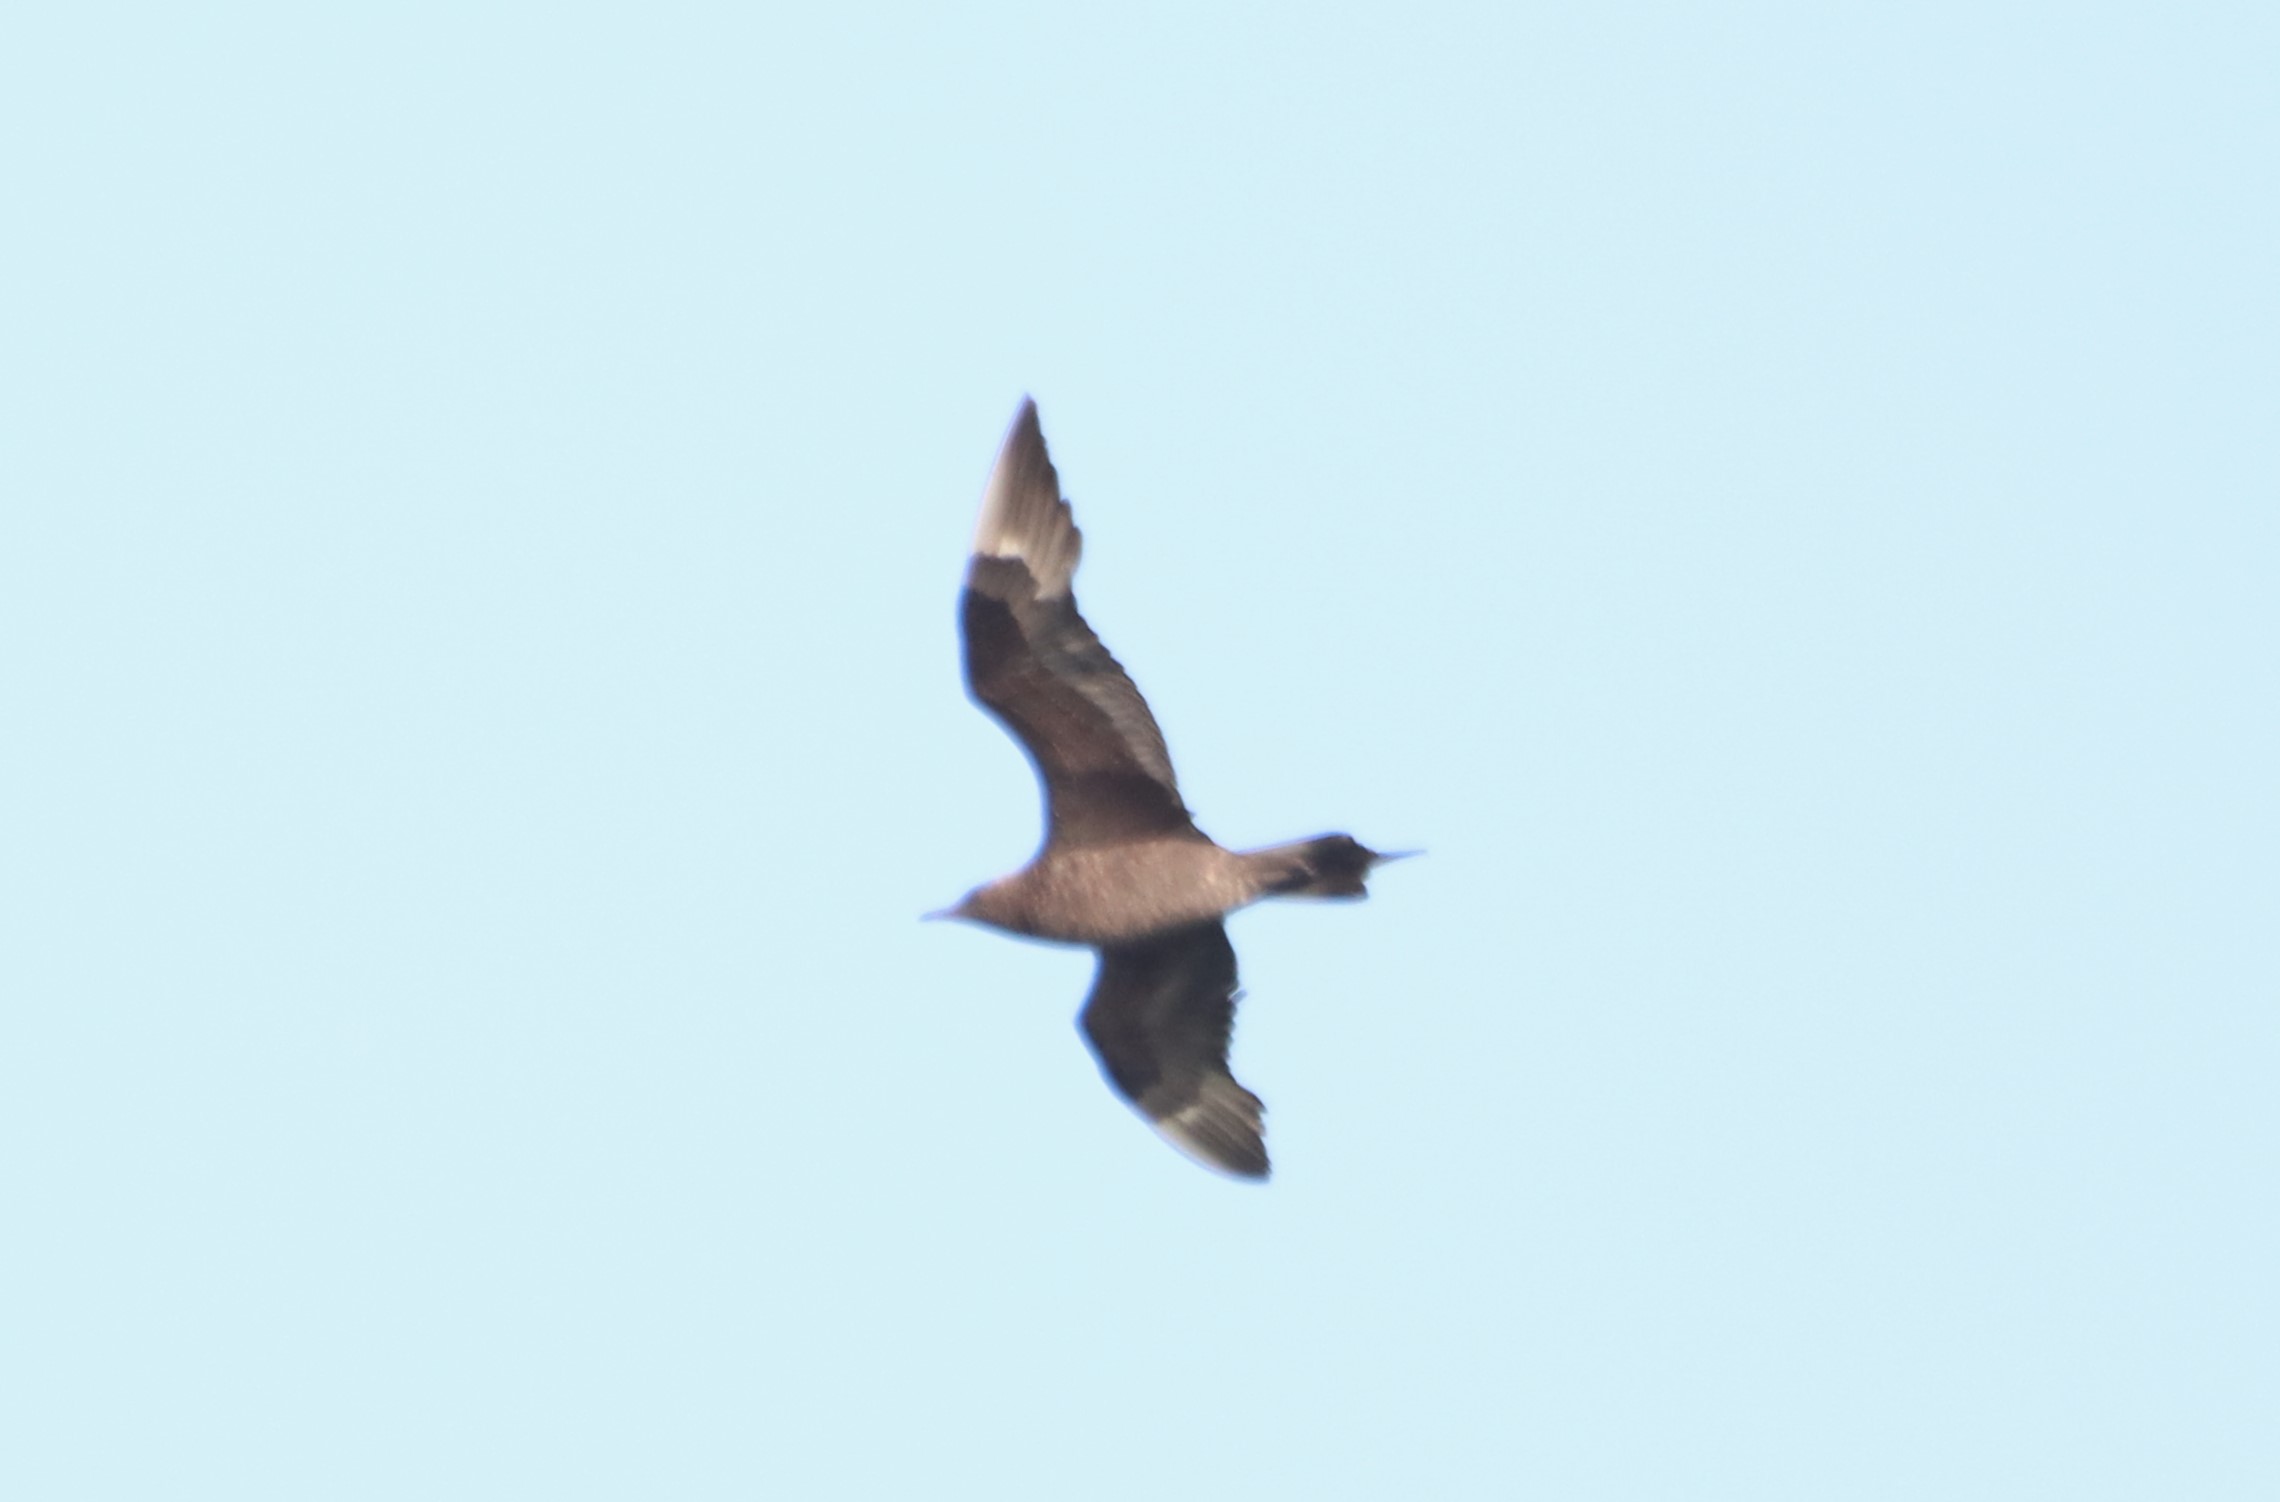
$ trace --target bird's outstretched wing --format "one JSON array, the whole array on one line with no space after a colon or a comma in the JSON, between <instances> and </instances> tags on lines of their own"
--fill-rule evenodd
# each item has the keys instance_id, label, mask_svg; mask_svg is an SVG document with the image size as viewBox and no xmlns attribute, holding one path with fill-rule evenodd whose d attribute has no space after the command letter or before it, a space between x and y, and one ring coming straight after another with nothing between
<instances>
[{"instance_id":1,"label":"bird's outstretched wing","mask_svg":"<svg viewBox=\"0 0 2280 1502\"><path fill-rule=\"evenodd\" d=\"M1265 1179L1270 1171L1262 1129L1262 1102L1230 1075L1227 1058L1237 993L1235 956L1222 924L1215 922L1178 930L1135 944L1101 949L1096 981L1079 1020L1107 1078L1168 1140L1198 1160L1238 1177Z\"/></svg>"},{"instance_id":2,"label":"bird's outstretched wing","mask_svg":"<svg viewBox=\"0 0 2280 1502\"><path fill-rule=\"evenodd\" d=\"M1198 835L1182 800L1161 732L1137 688L1078 613L1069 587L1081 553L1081 538L1045 447L1034 402L1024 401L990 478L975 536L961 607L967 681L973 697L1002 721L1027 750L1046 785L1048 843L1062 846L1104 843L1150 836Z\"/></svg>"}]
</instances>

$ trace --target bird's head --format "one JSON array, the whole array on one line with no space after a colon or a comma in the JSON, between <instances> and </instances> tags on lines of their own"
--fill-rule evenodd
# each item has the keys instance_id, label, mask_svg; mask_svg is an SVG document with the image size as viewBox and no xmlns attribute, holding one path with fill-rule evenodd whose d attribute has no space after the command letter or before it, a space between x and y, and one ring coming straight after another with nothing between
<instances>
[{"instance_id":1,"label":"bird's head","mask_svg":"<svg viewBox=\"0 0 2280 1502\"><path fill-rule=\"evenodd\" d=\"M975 887L957 902L949 907L922 914L922 920L960 920L1008 928L1014 905L1005 878Z\"/></svg>"}]
</instances>

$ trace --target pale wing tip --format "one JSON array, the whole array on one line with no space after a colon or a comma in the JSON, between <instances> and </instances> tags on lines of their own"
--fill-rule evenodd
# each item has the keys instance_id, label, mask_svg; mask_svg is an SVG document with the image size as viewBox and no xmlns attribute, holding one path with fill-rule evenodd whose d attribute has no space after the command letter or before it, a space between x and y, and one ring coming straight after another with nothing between
<instances>
[{"instance_id":1,"label":"pale wing tip","mask_svg":"<svg viewBox=\"0 0 2280 1502\"><path fill-rule=\"evenodd\" d=\"M1043 436L1035 399L1025 396L1002 443L987 484L971 550L976 557L1018 559L1025 564L1044 595L1064 593L1077 564L1081 541L1066 504Z\"/></svg>"},{"instance_id":2,"label":"pale wing tip","mask_svg":"<svg viewBox=\"0 0 2280 1502\"><path fill-rule=\"evenodd\" d=\"M1009 542L1007 527L1017 520L1024 491L1042 479L1057 491L1057 478L1052 469L1034 399L1025 396L1002 441L985 489L984 501L977 527L973 552L986 556L1002 556L996 550Z\"/></svg>"},{"instance_id":3,"label":"pale wing tip","mask_svg":"<svg viewBox=\"0 0 2280 1502\"><path fill-rule=\"evenodd\" d=\"M1011 457L1032 449L1042 451L1044 447L1039 411L1035 399L1025 393L1001 443L997 465L1001 472Z\"/></svg>"},{"instance_id":4,"label":"pale wing tip","mask_svg":"<svg viewBox=\"0 0 2280 1502\"><path fill-rule=\"evenodd\" d=\"M1152 1124L1165 1139L1196 1162L1236 1178L1263 1182L1271 1176L1271 1165L1264 1145L1260 1101L1230 1079L1222 1089L1208 1087L1202 1097L1167 1115L1149 1117Z\"/></svg>"}]
</instances>

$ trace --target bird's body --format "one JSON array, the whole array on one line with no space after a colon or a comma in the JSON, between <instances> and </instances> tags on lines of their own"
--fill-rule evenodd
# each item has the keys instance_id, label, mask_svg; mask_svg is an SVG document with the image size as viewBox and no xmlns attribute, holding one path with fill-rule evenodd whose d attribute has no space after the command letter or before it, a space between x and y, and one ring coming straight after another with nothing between
<instances>
[{"instance_id":1,"label":"bird's body","mask_svg":"<svg viewBox=\"0 0 2280 1502\"><path fill-rule=\"evenodd\" d=\"M1366 851L1348 837L1335 835L1262 850L1233 852L1198 834L1190 838L1161 837L1070 847L1047 846L1023 869L975 890L957 915L1027 937L1093 948L1128 943L1224 916L1268 896L1365 896L1360 881L1369 864L1396 857Z\"/></svg>"},{"instance_id":2,"label":"bird's body","mask_svg":"<svg viewBox=\"0 0 2280 1502\"><path fill-rule=\"evenodd\" d=\"M977 890L967 916L1015 934L1092 948L1132 942L1174 929L1219 918L1259 898L1259 883L1241 856L1205 839L1155 837L1109 844L1044 849L1023 869Z\"/></svg>"},{"instance_id":3,"label":"bird's body","mask_svg":"<svg viewBox=\"0 0 2280 1502\"><path fill-rule=\"evenodd\" d=\"M1176 1145L1227 1173L1263 1179L1268 1171L1258 1099L1234 1080L1225 1062L1236 996L1234 958L1221 919L1264 896L1362 897L1367 871L1385 857L1341 833L1245 853L1226 850L1198 830L1180 795L1160 730L1131 680L1078 614L1069 589L1082 544L1042 439L1034 404L1025 402L1002 449L985 496L960 609L969 690L1027 749L1046 788L1047 834L1038 855L1022 870L977 888L947 914L1025 936L1098 949L1101 964L1080 1022L1111 1083Z\"/></svg>"}]
</instances>

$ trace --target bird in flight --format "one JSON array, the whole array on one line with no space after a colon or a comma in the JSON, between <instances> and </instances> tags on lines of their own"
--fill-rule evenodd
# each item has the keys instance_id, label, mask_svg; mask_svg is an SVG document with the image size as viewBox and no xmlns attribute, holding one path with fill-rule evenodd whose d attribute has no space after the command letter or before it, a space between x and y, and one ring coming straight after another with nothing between
<instances>
[{"instance_id":1,"label":"bird in flight","mask_svg":"<svg viewBox=\"0 0 2280 1502\"><path fill-rule=\"evenodd\" d=\"M1170 1142L1206 1165L1245 1179L1268 1177L1261 1101L1232 1077L1227 1058L1237 993L1236 960L1222 921L1228 913L1268 896L1363 898L1370 868L1399 855L1375 852L1342 832L1252 851L1229 851L1202 834L1182 800L1162 734L1138 689L1079 614L1070 589L1082 542L1043 439L1034 401L1024 401L1002 446L985 493L960 607L968 692L1024 746L1044 784L1046 833L1042 846L1025 868L979 887L935 917L959 918L1027 937L1096 949L1099 965L1079 1022L1109 1083Z\"/></svg>"}]
</instances>

